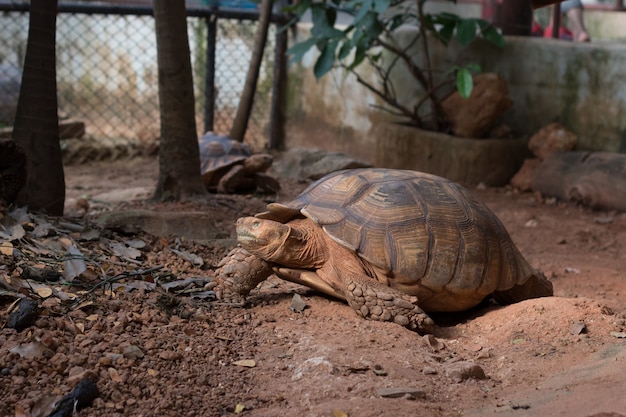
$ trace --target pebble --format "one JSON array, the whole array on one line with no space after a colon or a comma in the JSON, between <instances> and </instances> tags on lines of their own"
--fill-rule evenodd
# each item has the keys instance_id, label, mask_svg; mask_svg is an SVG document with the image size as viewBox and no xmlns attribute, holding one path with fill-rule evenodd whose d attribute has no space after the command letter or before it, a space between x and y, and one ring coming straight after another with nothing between
<instances>
[{"instance_id":1,"label":"pebble","mask_svg":"<svg viewBox=\"0 0 626 417\"><path fill-rule=\"evenodd\" d=\"M422 373L426 375L435 375L437 374L437 370L435 368L428 366L424 366L426 367L422 368Z\"/></svg>"},{"instance_id":2,"label":"pebble","mask_svg":"<svg viewBox=\"0 0 626 417\"><path fill-rule=\"evenodd\" d=\"M123 350L123 356L128 359L140 359L144 357L144 353L143 352L139 347L134 345L126 346Z\"/></svg>"},{"instance_id":3,"label":"pebble","mask_svg":"<svg viewBox=\"0 0 626 417\"><path fill-rule=\"evenodd\" d=\"M404 398L412 400L423 399L427 396L424 390L418 388L406 387L393 387L391 388L383 388L378 390L378 396L385 398Z\"/></svg>"},{"instance_id":4,"label":"pebble","mask_svg":"<svg viewBox=\"0 0 626 417\"><path fill-rule=\"evenodd\" d=\"M159 354L159 358L163 360L169 361L173 361L182 359L183 356L181 352L168 351L164 351Z\"/></svg>"},{"instance_id":5,"label":"pebble","mask_svg":"<svg viewBox=\"0 0 626 417\"><path fill-rule=\"evenodd\" d=\"M485 379L487 378L483 369L478 365L472 362L464 361L460 361L447 365L445 371L446 376L458 382L468 379Z\"/></svg>"}]
</instances>

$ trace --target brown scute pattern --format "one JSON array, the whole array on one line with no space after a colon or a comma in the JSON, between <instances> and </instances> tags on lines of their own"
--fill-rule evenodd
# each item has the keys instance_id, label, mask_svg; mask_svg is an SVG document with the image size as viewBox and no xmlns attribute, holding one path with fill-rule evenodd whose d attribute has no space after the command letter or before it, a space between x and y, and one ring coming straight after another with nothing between
<instances>
[{"instance_id":1,"label":"brown scute pattern","mask_svg":"<svg viewBox=\"0 0 626 417\"><path fill-rule=\"evenodd\" d=\"M209 131L207 134L199 138L199 146L201 165L201 173L205 176L213 174L217 171L231 166L248 158L252 153L249 149L246 144L231 139L227 136L217 135Z\"/></svg>"},{"instance_id":2,"label":"brown scute pattern","mask_svg":"<svg viewBox=\"0 0 626 417\"><path fill-rule=\"evenodd\" d=\"M381 169L365 169L331 174L308 187L304 192L290 203L270 207L271 214L265 216L284 223L300 212L320 225L333 239L358 253L362 258L385 271L389 271L390 285L394 286L394 281L406 291L420 294L420 306L429 307L428 294L439 299L446 296L462 301L485 297L497 289L507 289L524 282L533 271L515 247L504 227L493 213L464 188L443 178L418 172Z\"/></svg>"}]
</instances>

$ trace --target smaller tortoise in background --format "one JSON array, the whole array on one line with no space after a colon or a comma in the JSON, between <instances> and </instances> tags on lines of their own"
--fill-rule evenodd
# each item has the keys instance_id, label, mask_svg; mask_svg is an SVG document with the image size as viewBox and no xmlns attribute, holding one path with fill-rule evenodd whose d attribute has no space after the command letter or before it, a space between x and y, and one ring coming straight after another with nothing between
<instances>
[{"instance_id":1,"label":"smaller tortoise in background","mask_svg":"<svg viewBox=\"0 0 626 417\"><path fill-rule=\"evenodd\" d=\"M265 173L272 165L273 157L268 154L253 154L246 144L233 140L227 136L217 135L212 132L208 132L199 139L199 143L202 179L208 189L219 193L250 192L258 188L266 192L276 193L280 188L278 181Z\"/></svg>"},{"instance_id":2,"label":"smaller tortoise in background","mask_svg":"<svg viewBox=\"0 0 626 417\"><path fill-rule=\"evenodd\" d=\"M250 291L273 273L284 279L310 287L345 301L360 315L369 319L395 322L410 329L427 332L435 325L426 312L462 311L475 306L489 296L504 304L553 294L552 285L542 274L531 267L518 250L496 215L463 187L440 177L413 171L367 168L332 173L312 184L291 202L268 204L268 212L238 219L236 228L240 245L222 260L216 273L215 291L218 298L242 303Z\"/></svg>"}]
</instances>

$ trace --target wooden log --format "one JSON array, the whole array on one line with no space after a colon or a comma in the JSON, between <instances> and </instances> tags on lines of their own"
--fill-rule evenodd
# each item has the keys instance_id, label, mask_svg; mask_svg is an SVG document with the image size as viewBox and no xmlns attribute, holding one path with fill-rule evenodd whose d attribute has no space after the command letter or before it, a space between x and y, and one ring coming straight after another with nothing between
<instances>
[{"instance_id":1,"label":"wooden log","mask_svg":"<svg viewBox=\"0 0 626 417\"><path fill-rule=\"evenodd\" d=\"M578 151L557 153L547 158L539 165L532 179L532 189L548 196L553 196L565 201L574 201L593 208L626 211L626 154L603 152L589 152Z\"/></svg>"}]
</instances>

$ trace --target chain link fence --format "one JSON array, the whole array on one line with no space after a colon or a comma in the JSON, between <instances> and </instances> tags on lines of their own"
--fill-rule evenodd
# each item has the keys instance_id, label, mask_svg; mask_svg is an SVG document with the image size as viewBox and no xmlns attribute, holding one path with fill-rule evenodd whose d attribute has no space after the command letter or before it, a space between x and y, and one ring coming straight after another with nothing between
<instances>
[{"instance_id":1,"label":"chain link fence","mask_svg":"<svg viewBox=\"0 0 626 417\"><path fill-rule=\"evenodd\" d=\"M149 6L119 13L113 8L91 6L88 13L83 13L70 7L60 8L57 20L57 79L59 110L60 118L85 122L86 137L96 141L126 141L146 144L157 143L160 130L159 120L157 55L154 22ZM257 24L253 13L248 13L252 18L217 18L206 9L203 15L188 17L188 29L197 106L197 124L199 136L212 126L215 132L229 133L245 81ZM14 119L27 40L29 18L27 10L0 11L0 127L11 126ZM276 24L270 27L251 118L245 140L254 149L259 150L267 146L272 100L276 38ZM207 91L207 70L212 60L207 58L213 47L215 55L214 80L214 92ZM211 117L207 118L207 97L214 97ZM216 45L210 45L212 35ZM212 27L216 33L209 34Z\"/></svg>"}]
</instances>

